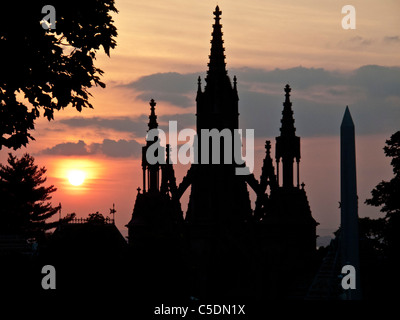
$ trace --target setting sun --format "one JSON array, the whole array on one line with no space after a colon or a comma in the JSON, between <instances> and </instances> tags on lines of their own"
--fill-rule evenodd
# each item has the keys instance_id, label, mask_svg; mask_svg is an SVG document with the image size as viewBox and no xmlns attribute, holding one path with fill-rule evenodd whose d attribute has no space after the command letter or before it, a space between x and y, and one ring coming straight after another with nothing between
<instances>
[{"instance_id":1,"label":"setting sun","mask_svg":"<svg viewBox=\"0 0 400 320\"><path fill-rule=\"evenodd\" d=\"M51 169L54 173L53 177L57 179L54 183L58 188L64 192L70 192L76 196L78 191L80 194L84 194L89 191L93 191L94 181L98 180L103 178L104 166L106 165L103 159L96 159L96 161L92 159L88 159L81 157L76 157L74 158L58 158L54 165L54 169Z\"/></svg>"},{"instance_id":2,"label":"setting sun","mask_svg":"<svg viewBox=\"0 0 400 320\"><path fill-rule=\"evenodd\" d=\"M75 186L77 186L81 185L84 181L86 177L86 173L84 171L80 170L70 170L68 173L68 179L71 184Z\"/></svg>"}]
</instances>

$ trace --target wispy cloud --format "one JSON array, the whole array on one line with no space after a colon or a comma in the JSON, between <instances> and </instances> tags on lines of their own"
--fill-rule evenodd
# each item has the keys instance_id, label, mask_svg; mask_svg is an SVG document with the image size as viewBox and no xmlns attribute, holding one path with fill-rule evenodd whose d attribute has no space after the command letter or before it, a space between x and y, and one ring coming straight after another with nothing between
<instances>
[{"instance_id":1,"label":"wispy cloud","mask_svg":"<svg viewBox=\"0 0 400 320\"><path fill-rule=\"evenodd\" d=\"M59 122L71 129L82 128L110 129L119 132L133 133L136 137L144 137L148 129L148 115L143 115L137 118L121 117L74 117L72 118L59 120ZM160 128L163 129L168 128L168 121L177 121L178 125L178 129L192 127L195 125L195 115L192 113L180 113L178 114L171 114L158 116L157 120Z\"/></svg>"},{"instance_id":2,"label":"wispy cloud","mask_svg":"<svg viewBox=\"0 0 400 320\"><path fill-rule=\"evenodd\" d=\"M400 105L392 106L399 100L400 94L400 67L387 67L375 65L368 65L346 73L326 70L322 68L311 68L299 67L284 69L265 70L256 68L241 68L229 70L230 76L236 75L238 79L238 86L240 102L240 123L243 128L251 128L255 129L256 136L273 136L279 134L280 119L284 97L283 87L288 82L293 89L292 99L298 133L303 136L336 135L345 106L349 105L358 127L358 134L369 134L387 132L391 132L397 128L400 120ZM189 95L194 100L195 92L193 83L199 73L182 74L174 73L156 73L142 78L125 86L134 90L141 90L150 93L154 89L154 95L158 95L177 107L187 108L187 104L181 102ZM194 121L194 117L187 114L186 121ZM366 40L362 37L355 39L360 43ZM163 121L167 120L169 116L164 116ZM389 99L391 103L384 103Z\"/></svg>"},{"instance_id":3,"label":"wispy cloud","mask_svg":"<svg viewBox=\"0 0 400 320\"><path fill-rule=\"evenodd\" d=\"M369 46L373 45L377 41L370 38L363 37L363 36L358 35L356 36L341 40L337 43L340 48L351 49L360 48Z\"/></svg>"},{"instance_id":4,"label":"wispy cloud","mask_svg":"<svg viewBox=\"0 0 400 320\"><path fill-rule=\"evenodd\" d=\"M71 128L92 128L111 129L118 132L129 132L133 133L137 135L141 135L146 129L146 116L144 115L136 118L122 117L75 117L67 119L63 119L59 120L59 122L66 125Z\"/></svg>"},{"instance_id":5,"label":"wispy cloud","mask_svg":"<svg viewBox=\"0 0 400 320\"><path fill-rule=\"evenodd\" d=\"M195 95L197 88L197 79L200 73L198 74L190 73L192 74L184 74L173 72L169 72L167 73L158 73L141 77L137 80L120 86L121 87L129 88L139 93L137 98L143 101L148 101L150 97L158 101L168 102L179 107L185 108L193 106L195 101Z\"/></svg>"},{"instance_id":6,"label":"wispy cloud","mask_svg":"<svg viewBox=\"0 0 400 320\"><path fill-rule=\"evenodd\" d=\"M396 36L385 36L384 38L384 42L392 44L395 43L400 43L400 36L398 35L394 35Z\"/></svg>"},{"instance_id":7,"label":"wispy cloud","mask_svg":"<svg viewBox=\"0 0 400 320\"><path fill-rule=\"evenodd\" d=\"M82 140L77 141L79 142L67 142L58 144L50 148L47 148L41 151L41 154L50 155L87 155L91 154L89 146Z\"/></svg>"},{"instance_id":8,"label":"wispy cloud","mask_svg":"<svg viewBox=\"0 0 400 320\"><path fill-rule=\"evenodd\" d=\"M291 98L296 122L297 133L301 136L337 135L341 119L345 106L349 105L359 134L391 133L397 129L400 118L400 67L389 67L374 65L368 65L349 72L328 71L322 68L307 68L299 66L294 68L266 70L257 68L240 68L228 70L230 76L236 75L238 79L240 127L254 129L257 137L269 137L278 135L284 96L283 88L287 82L292 86ZM140 89L139 96L147 91L146 96L141 97L148 103L149 96L158 97L157 106L171 104L181 109L184 113L158 115L158 122L161 129L168 130L168 121L178 121L178 130L195 126L195 114L187 110L188 105L195 106L195 84L198 73L183 74L175 73L155 73L123 86L135 93ZM109 116L86 118L76 117L59 121L70 130L81 128L109 129L116 131L111 135L100 137L115 139L115 135L129 133L133 136L124 139L137 138L144 138L148 129L148 113L137 117L117 117ZM68 154L68 148L73 148L75 153L85 154L85 150L94 151L77 143L74 145L65 144L61 147ZM102 151L105 155L111 144ZM192 102L186 100L190 95ZM58 152L55 145L53 152Z\"/></svg>"},{"instance_id":9,"label":"wispy cloud","mask_svg":"<svg viewBox=\"0 0 400 320\"><path fill-rule=\"evenodd\" d=\"M76 156L89 155L100 154L104 155L108 157L139 157L141 153L141 145L134 140L124 140L122 139L118 140L104 139L102 143L98 143L86 144L82 139L77 142L71 142L61 143L54 146L50 148L47 148L41 151L41 154L48 155Z\"/></svg>"}]
</instances>

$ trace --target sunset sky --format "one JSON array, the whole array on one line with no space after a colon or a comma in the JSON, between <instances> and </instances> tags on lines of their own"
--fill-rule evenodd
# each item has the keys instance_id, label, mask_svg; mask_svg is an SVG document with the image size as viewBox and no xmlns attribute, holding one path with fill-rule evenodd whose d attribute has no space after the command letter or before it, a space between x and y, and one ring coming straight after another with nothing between
<instances>
[{"instance_id":1,"label":"sunset sky","mask_svg":"<svg viewBox=\"0 0 400 320\"><path fill-rule=\"evenodd\" d=\"M209 53L214 10L217 3L222 11L221 19L228 73L232 77L237 75L240 107L240 127L254 129L256 138L255 175L258 180L265 151L265 139L271 140L273 151L279 131L285 84L290 83L297 136L301 136L300 180L304 181L313 216L320 224L317 231L321 236L339 227L338 202L340 198L339 129L346 105L349 106L356 128L357 166L359 205L359 216L379 217L379 210L362 204L377 183L392 178L390 159L384 157L383 148L386 139L400 128L400 2L396 0L374 0L330 1L310 0L186 1L182 0L116 1L116 6L120 13L113 15L118 31L117 46L109 58L103 52L99 52L96 63L105 73L103 80L108 87L91 89L93 109L84 110L80 113L70 107L55 114L55 121L40 120L36 122L35 139L28 146L17 151L18 156L26 151L35 156L38 165L47 167L48 184L54 184L58 189L53 198L54 205L62 202L62 214L75 212L80 218L97 211L109 217L109 210L115 202L117 227L126 235L125 225L129 222L137 192L137 187L141 186L141 146L144 142L149 114L149 100L153 98L157 103L156 110L161 128L166 128L169 120L178 120L178 129L195 127L195 97L198 76L205 77ZM352 4L356 10L356 30L344 30L341 25L343 5ZM68 179L70 170L84 171L85 181L79 186L73 186ZM188 167L176 165L175 170L179 184ZM10 150L0 150L0 162L4 163ZM187 208L188 190L182 199L183 211Z\"/></svg>"}]
</instances>

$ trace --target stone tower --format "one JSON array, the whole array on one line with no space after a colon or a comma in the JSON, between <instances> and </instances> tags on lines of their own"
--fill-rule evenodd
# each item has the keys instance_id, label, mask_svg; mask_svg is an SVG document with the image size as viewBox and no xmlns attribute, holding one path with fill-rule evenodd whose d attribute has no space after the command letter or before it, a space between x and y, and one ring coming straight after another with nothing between
<instances>
[{"instance_id":1,"label":"stone tower","mask_svg":"<svg viewBox=\"0 0 400 320\"><path fill-rule=\"evenodd\" d=\"M259 243L265 255L266 275L267 279L263 280L268 284L268 291L265 295L275 298L289 297L294 298L305 295L307 289L310 284L314 270L313 266L316 252L316 228L318 224L312 216L306 192L304 183L300 184L299 166L300 160L300 138L295 135L294 119L290 96L291 88L287 84L284 89L285 93L285 99L283 106L280 134L276 139L275 157L277 168L277 174L275 175L271 153L271 146L270 141L266 141L266 154L260 179L260 186L258 190L255 211L255 217L257 225ZM296 183L294 183L294 162L296 162ZM279 170L280 159L282 162L282 171ZM280 173L282 177L282 183L280 183Z\"/></svg>"},{"instance_id":2,"label":"stone tower","mask_svg":"<svg viewBox=\"0 0 400 320\"><path fill-rule=\"evenodd\" d=\"M251 209L249 196L244 178L235 174L235 169L237 165L233 156L233 145L239 138L235 131L238 127L239 120L237 84L235 76L233 85L228 75L226 67L220 19L222 13L217 5L214 12L215 18L213 28L210 54L204 92L201 87L201 81L199 77L196 101L197 105L196 109L197 151L198 164L193 164L187 176L191 185L191 192L186 219L187 223L194 225L201 225L205 224L225 226L246 221L251 215ZM202 130L207 131L213 130L220 133L224 130L227 135L216 140L209 137L207 142L203 141ZM213 156L219 150L220 164L212 163ZM231 154L225 154L225 148L231 149Z\"/></svg>"}]
</instances>

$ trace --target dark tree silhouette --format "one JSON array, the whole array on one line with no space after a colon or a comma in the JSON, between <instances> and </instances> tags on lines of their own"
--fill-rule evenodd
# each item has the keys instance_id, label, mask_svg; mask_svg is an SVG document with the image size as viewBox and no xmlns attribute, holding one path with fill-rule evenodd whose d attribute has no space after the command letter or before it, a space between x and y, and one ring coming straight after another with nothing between
<instances>
[{"instance_id":1,"label":"dark tree silhouette","mask_svg":"<svg viewBox=\"0 0 400 320\"><path fill-rule=\"evenodd\" d=\"M27 1L23 3L16 1L4 1L0 13L0 150L3 146L16 149L26 145L30 139L34 139L30 132L35 127L35 121L41 114L49 120L54 119L54 111L62 109L69 105L80 111L85 107L92 108L89 98L90 94L87 90L94 85L105 86L100 80L103 71L94 65L97 51L102 47L109 57L110 52L116 45L115 38L117 34L110 12L118 12L114 5L114 0L71 0L67 1L55 0L51 2L56 11L56 29L46 30L41 26L40 22L46 14L42 14L42 7L49 3L42 1Z\"/></svg>"},{"instance_id":2,"label":"dark tree silhouette","mask_svg":"<svg viewBox=\"0 0 400 320\"><path fill-rule=\"evenodd\" d=\"M49 201L53 197L50 195L57 190L54 186L44 187L43 184L47 179L44 175L46 171L45 167L39 168L34 162L34 158L28 154L23 155L20 159L10 153L8 160L8 165L0 165L0 232L22 234L28 236L36 236L51 228L55 227L58 222L47 223L46 220L53 216L59 210L59 206L53 207ZM75 214L69 214L62 220L66 222L72 219Z\"/></svg>"},{"instance_id":3,"label":"dark tree silhouette","mask_svg":"<svg viewBox=\"0 0 400 320\"><path fill-rule=\"evenodd\" d=\"M381 207L380 211L386 214L384 218L386 222L383 229L383 240L387 247L385 251L392 267L399 266L400 242L400 131L399 131L392 135L390 139L386 141L386 145L384 148L385 155L392 158L391 163L393 168L394 176L390 181L382 181L371 191L372 195L372 198L366 200L365 203L374 206ZM400 281L400 277L396 277L398 281Z\"/></svg>"},{"instance_id":4,"label":"dark tree silhouette","mask_svg":"<svg viewBox=\"0 0 400 320\"><path fill-rule=\"evenodd\" d=\"M100 224L104 224L106 220L106 219L102 214L97 211L98 212L89 214L89 218L88 216L87 222L91 223Z\"/></svg>"},{"instance_id":5,"label":"dark tree silhouette","mask_svg":"<svg viewBox=\"0 0 400 320\"><path fill-rule=\"evenodd\" d=\"M382 206L381 211L385 213L389 217L393 215L400 215L400 131L399 131L392 135L390 139L386 141L386 145L384 148L385 155L392 158L391 163L393 167L393 171L395 175L390 181L383 181L378 184L372 191L372 198L366 200L365 203L369 205L376 206Z\"/></svg>"}]
</instances>

